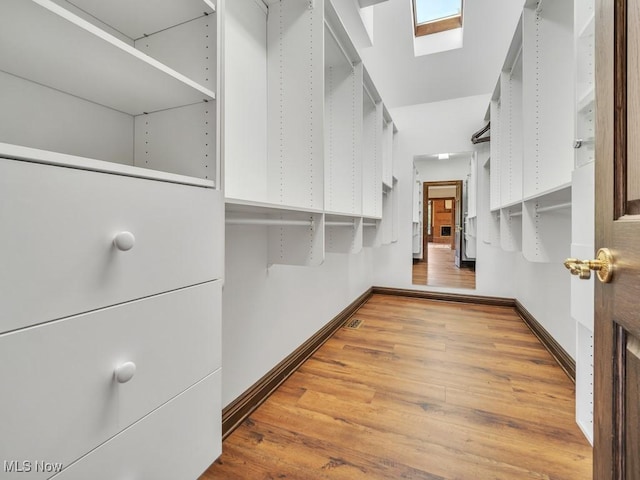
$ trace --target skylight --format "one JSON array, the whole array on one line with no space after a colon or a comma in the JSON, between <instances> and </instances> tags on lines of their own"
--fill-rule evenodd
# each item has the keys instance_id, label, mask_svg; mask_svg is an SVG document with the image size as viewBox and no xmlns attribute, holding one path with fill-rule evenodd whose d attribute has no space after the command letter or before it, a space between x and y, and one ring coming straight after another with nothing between
<instances>
[{"instance_id":1,"label":"skylight","mask_svg":"<svg viewBox=\"0 0 640 480\"><path fill-rule=\"evenodd\" d=\"M426 35L462 27L462 0L413 0L415 36Z\"/></svg>"}]
</instances>

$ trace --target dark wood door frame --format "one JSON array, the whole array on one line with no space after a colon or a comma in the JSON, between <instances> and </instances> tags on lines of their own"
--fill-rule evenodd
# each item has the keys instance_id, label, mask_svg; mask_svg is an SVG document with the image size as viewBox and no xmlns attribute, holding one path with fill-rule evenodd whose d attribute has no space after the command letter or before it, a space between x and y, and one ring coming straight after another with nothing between
<instances>
[{"instance_id":1,"label":"dark wood door frame","mask_svg":"<svg viewBox=\"0 0 640 480\"><path fill-rule=\"evenodd\" d=\"M425 262L428 262L428 241L426 232L427 230L427 208L429 197L429 187L438 186L456 186L456 195L455 199L458 201L459 209L460 211L463 209L462 202L462 192L463 180L448 180L446 181L439 181L423 182L423 258ZM461 212L456 211L454 213L454 219L452 227L452 247L456 247L453 243L455 240L456 216L459 215L461 221ZM457 246L461 249L461 244Z\"/></svg>"}]
</instances>

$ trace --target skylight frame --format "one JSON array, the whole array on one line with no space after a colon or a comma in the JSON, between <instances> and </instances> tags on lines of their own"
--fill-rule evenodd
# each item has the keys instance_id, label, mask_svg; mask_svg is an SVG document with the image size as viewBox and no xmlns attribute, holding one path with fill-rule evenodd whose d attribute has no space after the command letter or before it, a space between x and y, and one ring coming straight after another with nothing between
<instances>
[{"instance_id":1,"label":"skylight frame","mask_svg":"<svg viewBox=\"0 0 640 480\"><path fill-rule=\"evenodd\" d=\"M455 29L462 27L464 4L464 0L460 0L460 13L453 15L432 20L427 22L419 23L417 21L417 13L416 0L412 0L414 31L415 37L423 36L442 32Z\"/></svg>"}]
</instances>

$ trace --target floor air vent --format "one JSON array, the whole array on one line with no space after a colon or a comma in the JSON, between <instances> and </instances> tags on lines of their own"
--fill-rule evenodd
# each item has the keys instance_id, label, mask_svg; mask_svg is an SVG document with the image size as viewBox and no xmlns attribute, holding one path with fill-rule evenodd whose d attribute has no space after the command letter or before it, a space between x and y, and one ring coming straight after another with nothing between
<instances>
[{"instance_id":1,"label":"floor air vent","mask_svg":"<svg viewBox=\"0 0 640 480\"><path fill-rule=\"evenodd\" d=\"M344 326L344 328L353 329L357 329L363 324L363 320L353 318L348 321Z\"/></svg>"}]
</instances>

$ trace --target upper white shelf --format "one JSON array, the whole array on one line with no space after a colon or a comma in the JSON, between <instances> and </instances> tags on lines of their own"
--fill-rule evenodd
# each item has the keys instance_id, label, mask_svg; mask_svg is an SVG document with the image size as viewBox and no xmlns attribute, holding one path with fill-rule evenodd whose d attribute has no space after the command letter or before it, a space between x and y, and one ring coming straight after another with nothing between
<instances>
[{"instance_id":1,"label":"upper white shelf","mask_svg":"<svg viewBox=\"0 0 640 480\"><path fill-rule=\"evenodd\" d=\"M557 200L560 201L560 200L564 202L568 197L569 201L571 197L571 182L567 182L556 186L556 187L543 191L527 197L522 200L526 202L537 201L545 201L543 202L551 201L552 203Z\"/></svg>"},{"instance_id":2,"label":"upper white shelf","mask_svg":"<svg viewBox=\"0 0 640 480\"><path fill-rule=\"evenodd\" d=\"M225 206L227 211L240 213L279 214L284 214L288 212L318 214L323 213L323 210L301 208L297 207L264 202L246 200L226 197L225 200Z\"/></svg>"},{"instance_id":3,"label":"upper white shelf","mask_svg":"<svg viewBox=\"0 0 640 480\"><path fill-rule=\"evenodd\" d=\"M207 14L215 13L215 4L210 0L108 0L73 0L73 4L87 13L112 27L133 40L143 37Z\"/></svg>"},{"instance_id":4,"label":"upper white shelf","mask_svg":"<svg viewBox=\"0 0 640 480\"><path fill-rule=\"evenodd\" d=\"M137 115L215 99L215 93L141 52L135 48L49 0L3 0L0 4L0 70L131 115Z\"/></svg>"},{"instance_id":5,"label":"upper white shelf","mask_svg":"<svg viewBox=\"0 0 640 480\"><path fill-rule=\"evenodd\" d=\"M25 160L33 162L99 172L181 184L212 188L216 185L212 180L208 180L127 165L43 150L0 142L0 157L21 160Z\"/></svg>"}]
</instances>

